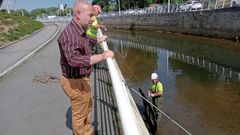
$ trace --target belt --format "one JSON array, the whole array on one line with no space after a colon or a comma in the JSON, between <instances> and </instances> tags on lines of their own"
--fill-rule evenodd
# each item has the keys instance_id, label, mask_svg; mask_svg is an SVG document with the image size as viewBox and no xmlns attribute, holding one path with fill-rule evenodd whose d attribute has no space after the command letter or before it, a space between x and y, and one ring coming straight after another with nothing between
<instances>
[{"instance_id":1,"label":"belt","mask_svg":"<svg viewBox=\"0 0 240 135\"><path fill-rule=\"evenodd\" d=\"M83 78L90 77L90 74L82 75L74 74L76 75L66 75L66 78L70 78L79 79Z\"/></svg>"},{"instance_id":2,"label":"belt","mask_svg":"<svg viewBox=\"0 0 240 135\"><path fill-rule=\"evenodd\" d=\"M80 74L79 70L81 69L73 67L68 66L67 68L66 66L66 73L65 77L68 78L81 79L81 78L90 77L90 73L84 74Z\"/></svg>"}]
</instances>

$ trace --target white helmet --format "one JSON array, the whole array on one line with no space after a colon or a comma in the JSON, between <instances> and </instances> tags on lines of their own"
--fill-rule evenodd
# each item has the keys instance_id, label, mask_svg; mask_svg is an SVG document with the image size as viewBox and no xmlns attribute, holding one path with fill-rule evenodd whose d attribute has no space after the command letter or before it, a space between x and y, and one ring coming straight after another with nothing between
<instances>
[{"instance_id":1,"label":"white helmet","mask_svg":"<svg viewBox=\"0 0 240 135\"><path fill-rule=\"evenodd\" d=\"M152 73L151 76L152 81L153 80L158 79L158 77L157 73Z\"/></svg>"}]
</instances>

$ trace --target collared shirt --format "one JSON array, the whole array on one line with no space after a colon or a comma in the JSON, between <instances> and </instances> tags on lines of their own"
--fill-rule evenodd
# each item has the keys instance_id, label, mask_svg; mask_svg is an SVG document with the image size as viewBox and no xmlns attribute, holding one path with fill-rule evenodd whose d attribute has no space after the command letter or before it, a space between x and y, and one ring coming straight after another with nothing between
<instances>
[{"instance_id":1,"label":"collared shirt","mask_svg":"<svg viewBox=\"0 0 240 135\"><path fill-rule=\"evenodd\" d=\"M58 43L60 51L61 56L60 61L60 63L62 71L62 75L66 77L67 78L80 78L82 77L89 76L92 71L92 65L90 65L90 60L92 47L89 43L90 41L96 43L96 40L88 38L84 29L72 19L71 21L65 28L58 38Z\"/></svg>"}]
</instances>

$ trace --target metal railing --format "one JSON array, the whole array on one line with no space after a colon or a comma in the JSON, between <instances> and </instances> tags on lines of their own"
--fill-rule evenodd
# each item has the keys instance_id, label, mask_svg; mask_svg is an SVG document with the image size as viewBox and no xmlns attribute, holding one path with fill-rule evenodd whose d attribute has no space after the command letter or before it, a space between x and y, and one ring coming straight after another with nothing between
<instances>
[{"instance_id":1,"label":"metal railing","mask_svg":"<svg viewBox=\"0 0 240 135\"><path fill-rule=\"evenodd\" d=\"M64 17L60 17L50 18L44 17L46 18L37 18L36 20L44 23L48 23L50 22L53 23L51 22L55 23L57 22L64 23L69 23L71 21L72 17L70 16L66 16Z\"/></svg>"},{"instance_id":2,"label":"metal railing","mask_svg":"<svg viewBox=\"0 0 240 135\"><path fill-rule=\"evenodd\" d=\"M170 4L170 6L166 5L162 5L155 7L151 7L139 9L123 10L119 12L119 11L104 13L100 14L100 17L105 17L118 16L122 16L141 15L145 15L156 14L165 13L184 12L203 11L208 10L212 10L224 8L236 7L240 6L240 3L237 3L233 0L218 0L212 1L211 0L207 1L199 2L201 6L200 6L196 8L191 8L193 7L185 4L186 3L174 4Z\"/></svg>"},{"instance_id":3,"label":"metal railing","mask_svg":"<svg viewBox=\"0 0 240 135\"><path fill-rule=\"evenodd\" d=\"M109 71L111 78L116 99L117 104L121 122L123 129L124 134L127 135L149 135L149 133L137 107L134 100L133 99L124 79L120 70L114 58L107 58L106 60L109 68ZM103 50L108 50L108 47L106 42L103 42L100 44ZM102 36L102 32L99 28L98 30L98 37L101 36Z\"/></svg>"}]
</instances>

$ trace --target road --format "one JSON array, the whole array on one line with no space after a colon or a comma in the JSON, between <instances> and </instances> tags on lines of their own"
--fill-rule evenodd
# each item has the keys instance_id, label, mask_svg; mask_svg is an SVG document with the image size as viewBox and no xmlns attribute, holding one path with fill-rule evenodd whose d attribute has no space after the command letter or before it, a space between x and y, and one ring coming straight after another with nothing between
<instances>
[{"instance_id":1,"label":"road","mask_svg":"<svg viewBox=\"0 0 240 135\"><path fill-rule=\"evenodd\" d=\"M0 64L1 62L0 69L0 77L2 77L8 69L20 60L22 59L36 48L40 47L48 42L54 35L57 31L58 29L57 25L53 24L45 24L43 28L38 32L31 36L13 44L4 48L0 49Z\"/></svg>"},{"instance_id":2,"label":"road","mask_svg":"<svg viewBox=\"0 0 240 135\"><path fill-rule=\"evenodd\" d=\"M56 82L42 83L38 81L35 81L44 76L45 73L50 73L53 75L60 76L59 53L56 38L50 43L21 65L14 69L14 71L9 74L5 77L1 79L0 84L0 131L1 135L69 135L73 134L69 128L68 129L69 125L66 125L66 115L70 105L67 98L62 91L57 79L51 80ZM18 60L10 58L11 55L18 55L20 59L23 56L29 51L25 50L32 50L37 47L28 46L24 47L25 44L37 45L36 41L37 42L44 43L49 37L55 31L56 27L47 28L47 32L41 32L30 38L32 40L24 40L19 43L15 49L10 49L15 47L13 45L8 47L1 50L0 55L1 67L1 71L8 67L12 64Z\"/></svg>"}]
</instances>

